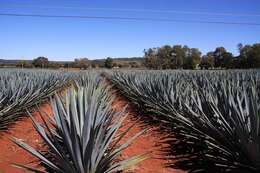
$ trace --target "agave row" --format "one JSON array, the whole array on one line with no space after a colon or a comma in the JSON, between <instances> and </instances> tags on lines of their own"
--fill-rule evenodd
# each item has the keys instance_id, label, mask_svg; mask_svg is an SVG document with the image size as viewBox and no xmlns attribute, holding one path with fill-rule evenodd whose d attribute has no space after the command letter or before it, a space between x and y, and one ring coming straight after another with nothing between
<instances>
[{"instance_id":1,"label":"agave row","mask_svg":"<svg viewBox=\"0 0 260 173\"><path fill-rule=\"evenodd\" d=\"M0 92L0 130L3 130L7 128L9 124L13 122L19 118L25 111L27 109L42 101L46 98L50 97L55 91L61 88L70 81L70 76L72 75L62 74L62 75L58 72L52 71L36 70L2 69L0 71L0 87L1 85Z\"/></svg>"},{"instance_id":2,"label":"agave row","mask_svg":"<svg viewBox=\"0 0 260 173\"><path fill-rule=\"evenodd\" d=\"M83 75L81 79L77 79L75 88L68 89L66 96L62 97L56 94L51 100L53 112L53 116L48 116L42 113L44 123L42 124L38 122L31 116L35 128L43 140L44 144L46 145L47 151L37 151L25 143L18 139L14 138L15 143L26 150L39 159L42 164L45 168L45 170L39 170L23 165L15 165L35 172L79 173L107 173L120 171L146 158L142 155L138 155L124 160L120 157L122 151L137 137L143 132L140 132L123 143L122 140L131 127L123 131L119 131L120 128L125 117L125 109L120 112L115 112L112 108L113 97L108 92L108 88L103 85L99 77L89 74L87 75Z\"/></svg>"},{"instance_id":3,"label":"agave row","mask_svg":"<svg viewBox=\"0 0 260 173\"><path fill-rule=\"evenodd\" d=\"M0 93L0 131L7 129L9 124L14 122L18 119L25 114L25 110L30 108L43 101L51 96L59 90L76 82L81 84L83 81L88 82L87 79L88 74L95 75L97 80L100 80L98 73L94 72L85 73L79 72L65 72L49 70L33 70L11 69L0 69L0 86L1 84Z\"/></svg>"},{"instance_id":4,"label":"agave row","mask_svg":"<svg viewBox=\"0 0 260 173\"><path fill-rule=\"evenodd\" d=\"M164 128L175 136L166 142L172 144L172 148L168 148L178 161L173 166L191 171L212 172L258 172L260 169L260 91L260 72L258 71L191 71L171 71L165 72L151 71L131 72L116 72L111 78L116 87L121 91L135 104L141 109L149 113L151 119L163 124Z\"/></svg>"}]
</instances>

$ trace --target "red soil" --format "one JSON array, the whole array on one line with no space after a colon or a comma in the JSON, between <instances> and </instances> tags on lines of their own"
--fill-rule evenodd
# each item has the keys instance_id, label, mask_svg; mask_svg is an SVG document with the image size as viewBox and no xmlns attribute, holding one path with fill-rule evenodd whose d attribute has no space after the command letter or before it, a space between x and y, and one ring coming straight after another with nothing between
<instances>
[{"instance_id":1,"label":"red soil","mask_svg":"<svg viewBox=\"0 0 260 173\"><path fill-rule=\"evenodd\" d=\"M125 172L148 173L183 173L184 171L165 167L166 164L172 161L166 158L165 154L159 150L163 147L160 141L162 136L156 128L157 127L148 127L140 121L134 121L136 113L131 106L128 106L128 115L124 123L122 130L126 129L135 123L136 123L134 127L130 130L124 139L123 142L125 141L139 132L145 129L150 128L145 133L137 138L128 148L124 150L122 154L122 158L127 158L136 155L148 153L149 158L146 160L131 168ZM114 101L113 108L116 110L121 111L124 106L129 103L122 98L118 96L115 102Z\"/></svg>"},{"instance_id":2,"label":"red soil","mask_svg":"<svg viewBox=\"0 0 260 173\"><path fill-rule=\"evenodd\" d=\"M15 137L22 140L31 146L37 149L38 149L42 148L41 143L40 137L39 136L35 130L29 117L25 117L18 121L9 128L7 132L4 132L0 133L0 148L1 146L0 153L0 173L23 173L27 172L27 171L20 169L14 168L14 167L10 165L13 163L17 163L29 166L38 166L37 161L37 159L13 143L10 139L13 137ZM49 114L51 113L51 107L47 104L46 104L41 107L41 110ZM33 115L36 119L38 122L42 122L39 113L33 113Z\"/></svg>"},{"instance_id":3,"label":"red soil","mask_svg":"<svg viewBox=\"0 0 260 173\"><path fill-rule=\"evenodd\" d=\"M40 137L35 130L32 124L31 119L27 117L22 119L10 127L8 131L4 133L0 133L0 173L24 173L28 171L15 168L10 165L13 163L17 163L24 164L28 166L37 166L37 159L13 143L9 138L16 137L20 139L37 149L42 149ZM155 127L149 127L150 130L141 136L136 139L122 154L122 158L127 158L139 154L149 153L149 159L142 162L126 171L124 172L149 173L181 173L185 171L166 168L165 165L172 160L163 159L159 159L164 155L160 150L162 147L160 143L160 138L163 136L156 129ZM123 140L125 141L148 126L139 122L133 120L136 114L130 106L128 108L128 116L125 121L122 130L130 126L134 123L136 124L129 132ZM113 108L118 111L122 111L122 108L129 103L120 97L117 98L113 105ZM40 108L48 114L51 114L51 108L47 103ZM32 113L38 122L42 122L39 113Z\"/></svg>"}]
</instances>

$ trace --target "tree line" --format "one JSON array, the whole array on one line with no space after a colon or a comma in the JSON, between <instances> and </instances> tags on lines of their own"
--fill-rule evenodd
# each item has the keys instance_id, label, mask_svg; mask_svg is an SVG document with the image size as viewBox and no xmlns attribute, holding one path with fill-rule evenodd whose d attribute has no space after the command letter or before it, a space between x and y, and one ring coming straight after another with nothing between
<instances>
[{"instance_id":1,"label":"tree line","mask_svg":"<svg viewBox=\"0 0 260 173\"><path fill-rule=\"evenodd\" d=\"M202 54L198 48L189 48L188 46L176 45L172 46L166 45L161 47L145 49L144 52L144 66L150 69L194 69L198 68L205 69L228 69L235 68L239 69L256 68L260 68L260 43L250 45L246 45L238 44L238 48L239 54L238 56L234 56L231 52L229 52L223 47L218 47L213 51L208 52L206 55L202 55Z\"/></svg>"},{"instance_id":2,"label":"tree line","mask_svg":"<svg viewBox=\"0 0 260 173\"><path fill-rule=\"evenodd\" d=\"M77 58L72 62L59 62L49 61L49 59L45 57L41 56L36 58L31 61L25 60L21 60L17 61L15 65L16 67L27 68L77 68L81 69L98 68L112 68L117 65L113 60L112 58L108 57L107 59L103 60L90 60L87 58Z\"/></svg>"},{"instance_id":3,"label":"tree line","mask_svg":"<svg viewBox=\"0 0 260 173\"><path fill-rule=\"evenodd\" d=\"M239 55L235 56L230 52L223 47L218 47L214 50L202 55L201 51L197 48L191 48L185 45L173 45L175 46L166 45L161 47L145 49L143 58L138 58L130 60L126 58L118 59L114 59L109 57L105 59L101 60L90 60L87 58L77 58L72 62L56 62L50 61L45 57L38 57L31 61L24 61L26 60L17 61L16 66L24 68L77 68L81 69L98 68L136 68L161 69L227 69L231 69L235 68L237 69L260 68L260 43L250 45L246 45L238 44Z\"/></svg>"}]
</instances>

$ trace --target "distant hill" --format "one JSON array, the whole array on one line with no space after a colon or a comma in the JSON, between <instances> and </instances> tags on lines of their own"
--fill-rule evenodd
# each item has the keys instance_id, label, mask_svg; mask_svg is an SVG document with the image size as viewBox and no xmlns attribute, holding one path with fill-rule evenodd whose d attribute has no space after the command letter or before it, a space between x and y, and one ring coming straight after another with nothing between
<instances>
[{"instance_id":1,"label":"distant hill","mask_svg":"<svg viewBox=\"0 0 260 173\"><path fill-rule=\"evenodd\" d=\"M16 65L18 61L22 61L20 60L12 60L0 59L0 64L5 65ZM71 61L49 61L52 63L63 64L73 62ZM27 62L29 63L32 63L32 60L22 60Z\"/></svg>"},{"instance_id":2,"label":"distant hill","mask_svg":"<svg viewBox=\"0 0 260 173\"><path fill-rule=\"evenodd\" d=\"M9 65L13 65L14 63L14 65L20 60L10 60L0 59L0 64ZM25 60L28 61L29 63L29 60Z\"/></svg>"},{"instance_id":3,"label":"distant hill","mask_svg":"<svg viewBox=\"0 0 260 173\"><path fill-rule=\"evenodd\" d=\"M127 67L132 66L141 66L143 58L141 57L131 57L129 58L125 57L121 57L119 58L111 58L113 59L113 63L117 66ZM0 65L3 66L15 66L19 60L12 60L0 59ZM95 64L100 66L100 67L104 66L104 63L106 59L93 59L95 60L90 60L91 62L91 64ZM66 64L72 63L74 61L50 61L50 63L63 65ZM27 61L30 65L32 62L32 60L24 60Z\"/></svg>"},{"instance_id":4,"label":"distant hill","mask_svg":"<svg viewBox=\"0 0 260 173\"><path fill-rule=\"evenodd\" d=\"M111 58L115 61L124 61L128 62L135 61L141 61L144 59L141 57L129 57L131 58L124 57L120 58L122 57L118 58ZM93 61L104 61L107 59L93 59L95 60L90 60Z\"/></svg>"},{"instance_id":5,"label":"distant hill","mask_svg":"<svg viewBox=\"0 0 260 173\"><path fill-rule=\"evenodd\" d=\"M142 61L143 58L141 57L134 57L126 58L128 57L124 57L120 58L112 58L113 60L118 61ZM0 59L0 63L7 64L16 64L18 60L19 61L20 61L19 59L15 60L12 60ZM59 63L68 63L73 61L52 61L50 62ZM93 60L89 60L92 61L105 61L105 59L95 59ZM24 60L28 62L32 62L32 60Z\"/></svg>"},{"instance_id":6,"label":"distant hill","mask_svg":"<svg viewBox=\"0 0 260 173\"><path fill-rule=\"evenodd\" d=\"M113 60L126 61L141 61L144 59L141 57L132 57L130 58L113 58Z\"/></svg>"}]
</instances>

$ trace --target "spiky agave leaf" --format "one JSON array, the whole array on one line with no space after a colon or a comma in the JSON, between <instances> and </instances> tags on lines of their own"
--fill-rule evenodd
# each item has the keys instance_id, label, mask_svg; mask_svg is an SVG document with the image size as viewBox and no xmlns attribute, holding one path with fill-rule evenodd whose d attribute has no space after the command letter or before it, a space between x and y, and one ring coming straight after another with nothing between
<instances>
[{"instance_id":1,"label":"spiky agave leaf","mask_svg":"<svg viewBox=\"0 0 260 173\"><path fill-rule=\"evenodd\" d=\"M185 108L179 113L175 112L175 116L171 116L173 124L177 126L177 121L182 125L175 128L175 134L179 135L179 138L187 141L192 145L203 146L203 154L204 160L210 162L221 170L226 171L258 172L260 169L260 154L259 117L260 110L258 102L259 100L259 96L256 91L254 84L252 86L246 93L246 87L240 91L234 88L230 88L224 93L218 92L216 91L207 93L207 98L203 92L203 91L193 94L194 101L194 105L185 105ZM217 98L220 102L215 102ZM226 87L223 83L222 87Z\"/></svg>"},{"instance_id":2,"label":"spiky agave leaf","mask_svg":"<svg viewBox=\"0 0 260 173\"><path fill-rule=\"evenodd\" d=\"M172 133L173 137L165 141L173 146L167 150L173 153L178 162L174 164L175 167L186 169L192 171L236 171L241 170L242 172L249 171L259 171L260 146L259 127L259 72L254 71L212 72L195 72L189 73L189 71L181 72L156 72L119 73L113 75L112 80L121 91L131 100L136 104L151 114L153 119L163 124L166 130Z\"/></svg>"},{"instance_id":3,"label":"spiky agave leaf","mask_svg":"<svg viewBox=\"0 0 260 173\"><path fill-rule=\"evenodd\" d=\"M26 109L33 107L36 103L40 103L40 102L54 94L54 92L63 87L71 80L72 74L68 73L60 74L57 72L45 70L41 70L37 71L30 70L4 69L6 70L0 70L0 83L1 87L0 92L0 130L6 130L9 124L13 122L22 116L26 111Z\"/></svg>"},{"instance_id":4,"label":"spiky agave leaf","mask_svg":"<svg viewBox=\"0 0 260 173\"><path fill-rule=\"evenodd\" d=\"M110 97L106 94L107 90L103 87L93 85L89 85L85 87L79 87L77 90L73 89L68 90L65 104L58 95L52 101L52 106L54 113L56 131L59 137L51 131L50 127L46 126L45 128L32 117L35 128L42 138L44 142L48 147L49 153L48 157L39 151L37 151L21 141L14 138L14 142L38 158L50 172L89 173L94 173L115 172L124 169L145 159L145 156L141 155L130 158L128 160L116 161L119 157L123 149L124 149L136 138L143 132L141 132L136 135L123 144L119 145L111 145L119 142L115 140L120 140L125 133L121 133L119 138L115 138L118 133L123 121L126 117L124 116L125 111L119 112L114 112L111 108L111 102Z\"/></svg>"}]
</instances>

